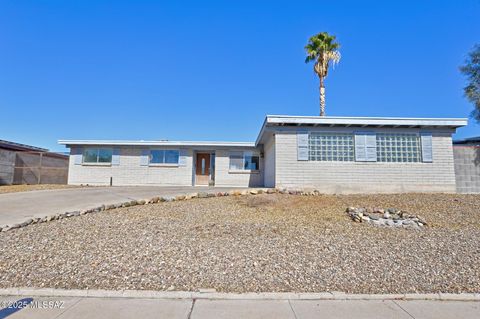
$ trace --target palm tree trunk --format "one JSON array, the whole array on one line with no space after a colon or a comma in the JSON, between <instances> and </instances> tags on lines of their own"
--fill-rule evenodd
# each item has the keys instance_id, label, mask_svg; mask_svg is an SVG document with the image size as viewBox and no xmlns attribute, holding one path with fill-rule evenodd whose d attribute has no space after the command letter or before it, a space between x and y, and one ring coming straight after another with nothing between
<instances>
[{"instance_id":1,"label":"palm tree trunk","mask_svg":"<svg viewBox=\"0 0 480 319\"><path fill-rule=\"evenodd\" d=\"M325 91L324 82L324 78L320 76L319 78L320 80L319 90L320 92L320 116L325 116Z\"/></svg>"}]
</instances>

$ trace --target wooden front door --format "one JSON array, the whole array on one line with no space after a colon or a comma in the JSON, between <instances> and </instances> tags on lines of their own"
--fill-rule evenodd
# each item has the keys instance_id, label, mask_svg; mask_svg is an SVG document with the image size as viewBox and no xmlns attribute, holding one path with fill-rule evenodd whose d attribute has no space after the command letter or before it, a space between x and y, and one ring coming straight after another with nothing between
<instances>
[{"instance_id":1,"label":"wooden front door","mask_svg":"<svg viewBox=\"0 0 480 319\"><path fill-rule=\"evenodd\" d=\"M210 154L204 153L197 153L196 160L196 185L209 185L210 173Z\"/></svg>"}]
</instances>

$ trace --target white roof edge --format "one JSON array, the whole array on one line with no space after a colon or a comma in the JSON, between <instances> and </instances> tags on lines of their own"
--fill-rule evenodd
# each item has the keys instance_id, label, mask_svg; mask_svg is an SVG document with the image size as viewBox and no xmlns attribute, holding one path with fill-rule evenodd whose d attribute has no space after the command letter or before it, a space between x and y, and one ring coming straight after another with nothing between
<instances>
[{"instance_id":1,"label":"white roof edge","mask_svg":"<svg viewBox=\"0 0 480 319\"><path fill-rule=\"evenodd\" d=\"M460 127L468 124L468 118L412 118L390 117L330 117L308 116L298 116L276 115L266 115L266 124L276 124L280 123L295 124L327 124L350 125L404 125L427 126L449 126Z\"/></svg>"},{"instance_id":2,"label":"white roof edge","mask_svg":"<svg viewBox=\"0 0 480 319\"><path fill-rule=\"evenodd\" d=\"M334 125L340 125L352 126L359 125L363 126L367 125L378 126L404 126L445 127L456 128L468 125L468 118L416 118L394 117L350 117L328 116L323 117L317 116L303 116L281 115L266 115L265 119L256 140L255 145L259 144L265 131L265 127L269 124L292 124L299 125L303 124Z\"/></svg>"},{"instance_id":3,"label":"white roof edge","mask_svg":"<svg viewBox=\"0 0 480 319\"><path fill-rule=\"evenodd\" d=\"M100 145L123 146L121 145L130 146L189 146L193 147L197 146L206 147L255 147L255 142L236 142L214 141L161 141L127 140L58 140L58 144L65 145Z\"/></svg>"}]
</instances>

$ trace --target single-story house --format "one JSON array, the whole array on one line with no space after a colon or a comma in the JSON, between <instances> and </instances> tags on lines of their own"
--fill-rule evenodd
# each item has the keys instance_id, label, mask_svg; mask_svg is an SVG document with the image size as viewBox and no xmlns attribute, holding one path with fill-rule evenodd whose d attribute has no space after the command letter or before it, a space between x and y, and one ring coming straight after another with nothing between
<instances>
[{"instance_id":1,"label":"single-story house","mask_svg":"<svg viewBox=\"0 0 480 319\"><path fill-rule=\"evenodd\" d=\"M477 136L454 141L453 142L453 150L454 156L457 191L459 193L480 193L480 136Z\"/></svg>"},{"instance_id":2,"label":"single-story house","mask_svg":"<svg viewBox=\"0 0 480 319\"><path fill-rule=\"evenodd\" d=\"M467 124L467 119L347 117L291 116L267 115L255 142L201 142L167 141L64 140L58 141L71 149L69 173L69 184L111 185L148 185L262 187L314 188L326 193L382 192L456 192L452 142L452 135L457 128Z\"/></svg>"}]
</instances>

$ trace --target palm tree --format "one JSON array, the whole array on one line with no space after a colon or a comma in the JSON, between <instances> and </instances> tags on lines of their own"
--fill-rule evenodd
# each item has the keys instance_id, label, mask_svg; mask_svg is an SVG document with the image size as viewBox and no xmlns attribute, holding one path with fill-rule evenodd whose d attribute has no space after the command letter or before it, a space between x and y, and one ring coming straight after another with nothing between
<instances>
[{"instance_id":1,"label":"palm tree","mask_svg":"<svg viewBox=\"0 0 480 319\"><path fill-rule=\"evenodd\" d=\"M320 81L319 87L320 95L320 116L325 116L325 90L324 81L327 75L330 64L334 65L339 62L341 56L339 50L340 44L335 41L336 37L325 32L322 32L310 37L308 44L305 47L307 55L305 62L305 64L315 60L314 71L318 76Z\"/></svg>"}]
</instances>

